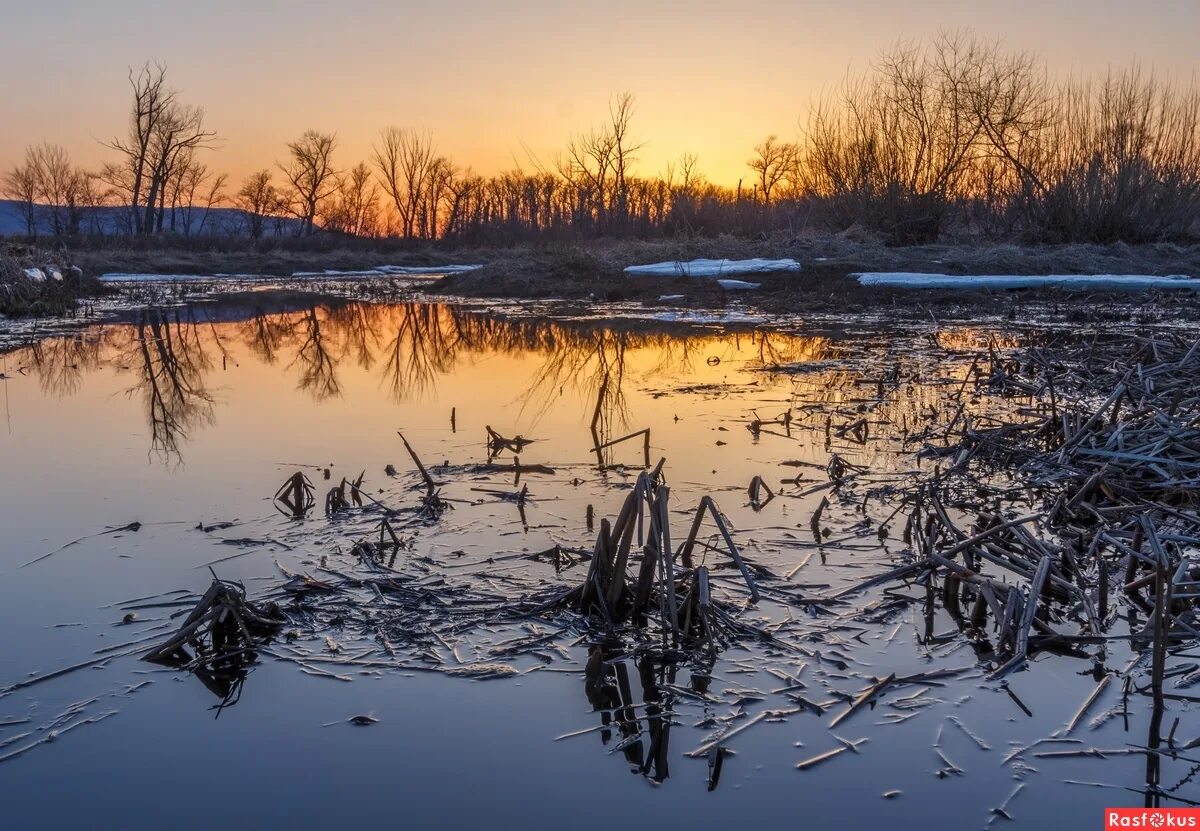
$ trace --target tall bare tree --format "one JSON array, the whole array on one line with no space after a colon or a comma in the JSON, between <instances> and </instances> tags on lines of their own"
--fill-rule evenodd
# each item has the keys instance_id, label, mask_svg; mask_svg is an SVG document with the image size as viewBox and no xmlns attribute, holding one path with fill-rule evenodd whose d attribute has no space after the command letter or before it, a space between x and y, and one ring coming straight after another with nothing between
<instances>
[{"instance_id":1,"label":"tall bare tree","mask_svg":"<svg viewBox=\"0 0 1200 831\"><path fill-rule=\"evenodd\" d=\"M162 232L170 188L173 179L186 175L188 166L196 164L195 153L197 149L210 147L216 133L204 128L204 113L202 109L173 103L157 122L152 140L149 166L150 176L142 227L144 233Z\"/></svg>"},{"instance_id":2,"label":"tall bare tree","mask_svg":"<svg viewBox=\"0 0 1200 831\"><path fill-rule=\"evenodd\" d=\"M291 190L286 196L291 211L301 222L301 234L311 235L316 231L315 221L323 202L334 192L336 185L336 172L332 158L337 143L336 134L324 133L309 129L297 140L288 144L290 159L288 163L277 165L288 181Z\"/></svg>"},{"instance_id":3,"label":"tall bare tree","mask_svg":"<svg viewBox=\"0 0 1200 831\"><path fill-rule=\"evenodd\" d=\"M637 153L644 145L633 140L629 134L635 109L635 99L630 93L623 93L610 102L608 121L600 127L570 138L565 153L556 162L557 171L573 190L577 220L593 223L602 230L622 229L629 218L629 194L628 181Z\"/></svg>"},{"instance_id":4,"label":"tall bare tree","mask_svg":"<svg viewBox=\"0 0 1200 831\"><path fill-rule=\"evenodd\" d=\"M400 222L400 234L406 238L413 238L420 232L423 219L428 222L422 209L427 203L427 192L436 157L431 135L393 126L381 131L379 144L373 147L372 159L385 193L391 200Z\"/></svg>"},{"instance_id":5,"label":"tall bare tree","mask_svg":"<svg viewBox=\"0 0 1200 831\"><path fill-rule=\"evenodd\" d=\"M169 186L170 228L172 232L178 231L177 222L185 235L204 233L212 209L225 199L224 188L228 178L226 174L216 174L196 158L194 152L188 151L181 156L177 163Z\"/></svg>"},{"instance_id":6,"label":"tall bare tree","mask_svg":"<svg viewBox=\"0 0 1200 831\"><path fill-rule=\"evenodd\" d=\"M86 185L86 174L73 165L66 150L60 146L44 143L34 149L40 181L40 198L44 202L49 215L51 231L56 235L78 232L81 215L83 191Z\"/></svg>"},{"instance_id":7,"label":"tall bare tree","mask_svg":"<svg viewBox=\"0 0 1200 831\"><path fill-rule=\"evenodd\" d=\"M179 162L199 149L212 147L217 134L205 127L203 109L180 103L176 91L166 86L166 67L161 64L145 64L138 73L128 72L133 97L126 138L113 138L108 146L122 154L121 162L105 166L101 176L129 207L131 231L141 234L162 231L171 181L179 174Z\"/></svg>"},{"instance_id":8,"label":"tall bare tree","mask_svg":"<svg viewBox=\"0 0 1200 831\"><path fill-rule=\"evenodd\" d=\"M115 138L107 145L125 156L122 165L106 168L104 179L114 188L125 191L133 231L141 234L144 230L144 216L142 212L144 185L152 164L149 158L151 145L163 115L175 103L176 93L166 86L166 65L146 63L136 74L130 68L128 76L133 96L127 135L124 139Z\"/></svg>"}]
</instances>

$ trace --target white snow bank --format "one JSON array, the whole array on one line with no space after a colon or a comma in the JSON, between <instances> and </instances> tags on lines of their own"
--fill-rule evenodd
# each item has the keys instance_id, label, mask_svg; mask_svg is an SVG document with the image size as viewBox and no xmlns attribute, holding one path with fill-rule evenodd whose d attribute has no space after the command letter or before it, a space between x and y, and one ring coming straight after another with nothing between
<instances>
[{"instance_id":1,"label":"white snow bank","mask_svg":"<svg viewBox=\"0 0 1200 831\"><path fill-rule=\"evenodd\" d=\"M672 261L625 267L625 273L636 276L663 276L714 277L783 272L797 272L801 270L800 264L794 259L769 259L756 258L743 260L713 259L697 259L689 261Z\"/></svg>"},{"instance_id":2,"label":"white snow bank","mask_svg":"<svg viewBox=\"0 0 1200 831\"><path fill-rule=\"evenodd\" d=\"M933 273L869 272L852 274L863 285L929 289L980 289L1059 288L1105 290L1176 289L1200 290L1200 280L1183 275L1160 276L1140 275L1048 275L1036 276L1000 275L957 276Z\"/></svg>"},{"instance_id":3,"label":"white snow bank","mask_svg":"<svg viewBox=\"0 0 1200 831\"><path fill-rule=\"evenodd\" d=\"M23 268L23 272L27 278L35 282L45 282L49 280L60 282L64 279L61 270L57 267L52 265L48 265L40 268L36 267Z\"/></svg>"},{"instance_id":4,"label":"white snow bank","mask_svg":"<svg viewBox=\"0 0 1200 831\"><path fill-rule=\"evenodd\" d=\"M720 287L728 291L743 290L756 290L761 287L761 283L753 283L744 281L729 279L718 279L717 282Z\"/></svg>"}]
</instances>

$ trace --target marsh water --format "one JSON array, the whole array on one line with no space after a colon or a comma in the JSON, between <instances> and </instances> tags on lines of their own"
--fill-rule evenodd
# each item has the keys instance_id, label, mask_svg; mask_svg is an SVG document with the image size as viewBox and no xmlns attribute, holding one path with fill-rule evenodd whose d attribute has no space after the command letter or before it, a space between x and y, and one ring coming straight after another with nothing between
<instances>
[{"instance_id":1,"label":"marsh water","mask_svg":"<svg viewBox=\"0 0 1200 831\"><path fill-rule=\"evenodd\" d=\"M905 544L885 532L888 490L929 470L906 438L947 419L938 395L964 378L979 350L1008 350L1045 334L1037 325L997 321L967 325L778 321L773 324L634 320L600 312L584 316L502 315L449 305L279 298L267 293L143 310L4 353L0 434L0 688L85 663L90 665L0 696L0 758L0 781L6 828L321 827L365 818L423 828L518 823L527 828L699 827L993 827L1098 828L1104 805L1141 805L1143 757L1009 759L1009 751L1059 732L1097 685L1090 664L1046 654L1002 685L985 679L976 649L919 586L875 590L829 613L797 601L838 591L903 562ZM398 430L431 469L452 507L434 521L406 523L395 569L417 568L430 595L451 584L509 597L581 580L587 565L538 552L589 550L588 508L611 517L646 461L640 438L594 453L593 424L605 441L649 427L649 463L662 459L681 527L702 495L714 497L748 561L791 584L751 606L734 571L711 554L718 592L749 620L788 644L743 642L721 652L701 692L684 666L667 681L633 664L620 670L635 702L617 717L590 699L584 630L535 620L457 629L398 656L362 622L383 608L370 599L348 619L324 616L251 665L233 690L137 658L218 575L266 597L296 575L344 575L361 566L351 548L379 522L367 509L292 519L271 502L285 478L302 470L322 493L345 476L391 507L416 505L422 489ZM935 683L903 689L838 725L795 705L795 690L833 711L876 676L953 670ZM1142 712L1112 716L1120 696L1114 684L1075 738L1111 748L1146 741ZM809 532L833 454L859 469L862 491L824 508L825 540ZM520 476L489 466L486 428L532 440L519 459L552 470ZM765 710L778 711L729 740L716 783L705 758L684 755ZM653 760L647 702L664 700L671 700L667 751ZM502 661L515 672L496 678L460 677L453 668ZM970 404L980 418L1018 407L983 395ZM759 475L778 495L751 505L746 486ZM803 771L796 763L846 745L851 749ZM838 432L867 412L871 431ZM523 504L501 496L528 486ZM1163 778L1189 776L1178 763ZM523 637L537 648L506 649Z\"/></svg>"}]
</instances>

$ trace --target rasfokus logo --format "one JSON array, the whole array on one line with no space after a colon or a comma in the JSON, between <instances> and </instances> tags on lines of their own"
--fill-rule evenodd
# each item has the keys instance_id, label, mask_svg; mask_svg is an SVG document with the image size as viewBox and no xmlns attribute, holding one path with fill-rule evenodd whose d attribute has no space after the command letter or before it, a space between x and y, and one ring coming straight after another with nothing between
<instances>
[{"instance_id":1,"label":"rasfokus logo","mask_svg":"<svg viewBox=\"0 0 1200 831\"><path fill-rule=\"evenodd\" d=\"M1200 829L1200 808L1105 808L1105 831L1113 831L1120 829Z\"/></svg>"}]
</instances>

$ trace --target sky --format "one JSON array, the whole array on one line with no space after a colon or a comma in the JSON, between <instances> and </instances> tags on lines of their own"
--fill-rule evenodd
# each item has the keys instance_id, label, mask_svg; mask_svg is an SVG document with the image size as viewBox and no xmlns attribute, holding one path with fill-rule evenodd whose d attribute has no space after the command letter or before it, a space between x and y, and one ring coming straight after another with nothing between
<instances>
[{"instance_id":1,"label":"sky","mask_svg":"<svg viewBox=\"0 0 1200 831\"><path fill-rule=\"evenodd\" d=\"M0 0L0 168L7 169L32 142L63 144L79 164L93 168L112 155L101 144L125 129L128 105L127 69L153 59L167 64L169 81L187 103L203 106L221 141L209 164L237 180L284 157L286 143L309 128L337 133L341 168L366 159L380 129L391 124L430 132L440 152L482 174L549 161L570 135L602 121L612 95L631 91L638 102L632 133L642 142L637 171L655 175L686 151L698 156L701 170L712 180L733 186L744 175L753 145L769 134L795 138L802 113L850 71L864 70L874 56L900 38L929 38L942 29L964 29L1043 56L1054 73L1087 75L1136 61L1160 75L1191 82L1196 74L1195 39L1200 33L1200 0L838 0L635 1L449 0L402 2L379 0Z\"/></svg>"}]
</instances>

